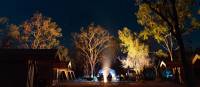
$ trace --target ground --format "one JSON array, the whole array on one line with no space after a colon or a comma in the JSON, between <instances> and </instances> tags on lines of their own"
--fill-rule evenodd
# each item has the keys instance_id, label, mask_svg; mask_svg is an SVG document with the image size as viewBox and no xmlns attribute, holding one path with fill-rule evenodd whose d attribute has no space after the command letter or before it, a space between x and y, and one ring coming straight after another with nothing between
<instances>
[{"instance_id":1,"label":"ground","mask_svg":"<svg viewBox=\"0 0 200 87\"><path fill-rule=\"evenodd\" d=\"M100 82L70 82L62 81L64 82L59 82L59 85L56 86L63 87L186 87L183 85L177 84L172 82L164 81L152 81L136 82L110 82L106 83Z\"/></svg>"}]
</instances>

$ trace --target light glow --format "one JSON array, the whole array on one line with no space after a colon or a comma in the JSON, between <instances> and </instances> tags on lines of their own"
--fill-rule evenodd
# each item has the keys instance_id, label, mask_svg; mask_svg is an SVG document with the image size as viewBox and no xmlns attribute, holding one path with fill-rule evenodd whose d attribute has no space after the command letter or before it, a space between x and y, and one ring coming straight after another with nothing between
<instances>
[{"instance_id":1,"label":"light glow","mask_svg":"<svg viewBox=\"0 0 200 87\"><path fill-rule=\"evenodd\" d=\"M103 72L103 82L107 83L105 82L107 82L107 76L108 78L110 68L106 67L104 67Z\"/></svg>"},{"instance_id":2,"label":"light glow","mask_svg":"<svg viewBox=\"0 0 200 87\"><path fill-rule=\"evenodd\" d=\"M108 67L106 67L100 70L99 71L98 75L97 76L101 75L102 73L103 75L103 82L106 82L104 83L108 82L108 79L107 78L109 74L112 76L111 82L112 81L117 81L116 73L115 70L112 69ZM108 71L108 72L107 73L107 71Z\"/></svg>"}]
</instances>

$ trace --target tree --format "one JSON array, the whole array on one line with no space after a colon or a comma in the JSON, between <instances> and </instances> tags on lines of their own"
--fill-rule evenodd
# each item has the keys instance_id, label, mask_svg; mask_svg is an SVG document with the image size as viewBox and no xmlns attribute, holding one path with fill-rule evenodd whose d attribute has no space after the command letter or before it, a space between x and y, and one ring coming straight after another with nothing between
<instances>
[{"instance_id":1,"label":"tree","mask_svg":"<svg viewBox=\"0 0 200 87\"><path fill-rule=\"evenodd\" d=\"M7 27L8 23L8 20L10 20L6 17L0 17L0 47L3 48L4 41L6 36L8 36L6 34L6 30L8 26Z\"/></svg>"},{"instance_id":2,"label":"tree","mask_svg":"<svg viewBox=\"0 0 200 87\"><path fill-rule=\"evenodd\" d=\"M20 43L19 39L20 41L20 34L19 27L17 25L13 24L9 25L7 27L8 30L7 31L5 30L2 32L7 33L1 37L3 37L2 44L2 48L19 48L20 44L19 41Z\"/></svg>"},{"instance_id":3,"label":"tree","mask_svg":"<svg viewBox=\"0 0 200 87\"><path fill-rule=\"evenodd\" d=\"M59 38L62 36L61 29L56 23L57 22L53 22L51 18L47 17L45 17L40 13L35 13L31 19L27 20L21 25L16 25L12 24L8 26L8 31L6 32L7 34L6 38L8 38L8 42L7 40L4 45L9 44L10 47L7 48L18 48L35 49L47 49L56 48L58 47L60 42L59 43ZM11 43L13 40L15 43ZM19 43L19 44L16 45L16 43Z\"/></svg>"},{"instance_id":4,"label":"tree","mask_svg":"<svg viewBox=\"0 0 200 87\"><path fill-rule=\"evenodd\" d=\"M68 48L63 47L65 46L60 46L57 51L56 56L58 56L60 62L61 61L68 63L70 61L69 52Z\"/></svg>"},{"instance_id":5,"label":"tree","mask_svg":"<svg viewBox=\"0 0 200 87\"><path fill-rule=\"evenodd\" d=\"M119 30L118 32L119 38L121 41L122 52L127 53L127 58L123 60L122 61L123 67L127 68L130 67L128 68L133 68L137 75L141 73L140 72L145 68L143 67L147 67L150 66L149 53L149 51L148 46L143 43L140 42L135 32L133 35L130 30L127 28L122 29L124 30Z\"/></svg>"},{"instance_id":6,"label":"tree","mask_svg":"<svg viewBox=\"0 0 200 87\"><path fill-rule=\"evenodd\" d=\"M85 65L85 70L92 71L88 74L90 74L92 78L94 74L95 66L101 59L101 57L100 56L103 51L110 46L108 43L112 38L111 34L110 36L109 34L107 30L106 30L102 27L98 25L97 26L93 24L91 24L86 28L81 28L81 32L79 33L74 33L73 36L74 43L76 48L80 50L81 54L86 58L84 59L86 64Z\"/></svg>"},{"instance_id":7,"label":"tree","mask_svg":"<svg viewBox=\"0 0 200 87\"><path fill-rule=\"evenodd\" d=\"M19 26L13 25L9 26L11 27L8 33L8 35L14 39L19 43L17 47L14 48L38 49L48 49L57 48L59 45L59 39L62 35L61 32L61 28L54 22L49 17L45 17L40 13L35 13L31 19L27 20L21 25ZM36 71L37 67L37 61L34 60L33 61L31 57L29 61L28 59L28 68L27 87L33 87L34 82L34 78L37 79L37 76L35 76ZM16 43L11 43L11 46L14 46L15 44Z\"/></svg>"},{"instance_id":8,"label":"tree","mask_svg":"<svg viewBox=\"0 0 200 87\"><path fill-rule=\"evenodd\" d=\"M1 33L5 33L6 34L0 36L3 36L2 48L13 48L32 49L47 49L58 48L59 44L59 39L62 35L61 32L61 28L55 23L57 22L53 22L51 18L47 17L45 17L40 13L35 13L31 19L25 21L23 24L19 25L11 24L6 27L8 28L4 30L0 30ZM27 87L33 87L34 81L33 81L36 76L34 76L36 72L37 66L36 67L37 62L31 58L28 61L28 72L27 83ZM6 18L0 18L0 24L4 24L7 23L8 19ZM61 54L65 56L67 54ZM62 50L65 51L66 53L66 50Z\"/></svg>"},{"instance_id":9,"label":"tree","mask_svg":"<svg viewBox=\"0 0 200 87\"><path fill-rule=\"evenodd\" d=\"M175 39L171 34L167 28L168 28L167 25L162 22L159 22L163 20L159 17L151 17L152 15L149 8L148 8L146 4L142 4L144 5L139 6L138 12L136 14L137 18L137 22L143 26L144 26L144 30L140 32L139 36L144 40L148 40L150 37L154 38L155 41L162 46L163 49L167 51L170 57L171 61L173 61L173 50L178 48L177 47L175 40Z\"/></svg>"},{"instance_id":10,"label":"tree","mask_svg":"<svg viewBox=\"0 0 200 87\"><path fill-rule=\"evenodd\" d=\"M181 54L180 56L182 60L183 65L186 79L186 84L188 81L188 84L186 85L191 86L195 85L191 82L193 82L191 70L191 60L188 60L185 55L185 50L182 35L182 33L186 31L189 32L193 30L193 29L197 29L199 26L199 21L195 20L194 16L192 15L192 11L191 9L192 5L192 1L190 0L136 0L138 5L139 5L139 8L145 7L143 15L144 16L140 17L146 20L145 16L146 17L148 18L148 14L150 14L149 17L154 19L153 21L159 25L164 25L175 38L179 47L180 53ZM141 23L141 24L145 21L140 21ZM156 20L156 19L160 19L161 20ZM146 13L147 12L149 13Z\"/></svg>"},{"instance_id":11,"label":"tree","mask_svg":"<svg viewBox=\"0 0 200 87\"><path fill-rule=\"evenodd\" d=\"M42 14L40 13L35 13L31 19L24 22L21 26L22 26L22 30L21 34L20 39L22 43L22 48L40 49L48 49L55 48L59 46L59 38L62 36L61 29L56 23L57 22L53 22L51 18L42 16Z\"/></svg>"}]
</instances>

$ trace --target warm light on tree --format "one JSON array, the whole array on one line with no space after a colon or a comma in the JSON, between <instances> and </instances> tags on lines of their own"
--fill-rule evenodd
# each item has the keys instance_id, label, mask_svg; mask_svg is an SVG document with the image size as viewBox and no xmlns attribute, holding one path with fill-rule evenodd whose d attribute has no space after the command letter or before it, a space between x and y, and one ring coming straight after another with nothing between
<instances>
[{"instance_id":1,"label":"warm light on tree","mask_svg":"<svg viewBox=\"0 0 200 87\"><path fill-rule=\"evenodd\" d=\"M140 5L137 13L136 14L138 23L142 25L143 27L144 25L144 30L140 32L139 36L144 40L148 40L150 37L154 38L155 41L162 46L162 50L163 48L167 53L168 51L169 56L172 62L173 60L173 50L178 48L177 47L175 40L175 39L169 31L168 27L166 23L160 22L163 20L158 16L152 17L152 12L147 4L143 4L141 5Z\"/></svg>"},{"instance_id":2,"label":"warm light on tree","mask_svg":"<svg viewBox=\"0 0 200 87\"><path fill-rule=\"evenodd\" d=\"M196 20L197 18L193 12L196 11L192 9L193 1L191 0L134 0L136 1L139 8L145 8L144 10L144 14L142 15L140 15L142 20L147 20L147 23L149 18L151 19L155 19L153 21L159 25L157 26L164 25L176 40L179 47L180 55L179 55L182 61L184 69L184 73L186 77L186 82L187 86L193 86L193 77L189 75L192 75L192 72L189 72L192 70L190 62L192 60L187 60L190 58L186 58L185 47L182 35L187 34L195 29L199 29L199 26L200 22ZM143 25L145 21L138 21L139 23ZM147 26L146 26L147 28L149 27ZM149 14L150 12L150 16ZM150 21L149 23L151 23Z\"/></svg>"},{"instance_id":3,"label":"warm light on tree","mask_svg":"<svg viewBox=\"0 0 200 87\"><path fill-rule=\"evenodd\" d=\"M6 39L3 45L4 48L13 48L32 49L47 49L58 48L60 41L59 43L59 39L62 35L61 32L61 28L54 22L50 19L52 18L42 16L42 14L40 13L35 13L31 19L27 20L21 25L19 26L12 24L8 26L7 36L4 38ZM28 87L33 87L34 77L35 72L38 72L36 71L37 67L37 61L32 59L29 59L27 64L28 68L27 84L25 85ZM63 49L62 52L60 50L60 55L67 60L67 51L66 49ZM4 21L0 19L0 23L2 21Z\"/></svg>"},{"instance_id":4,"label":"warm light on tree","mask_svg":"<svg viewBox=\"0 0 200 87\"><path fill-rule=\"evenodd\" d=\"M130 67L128 68L133 68L136 73L138 74L145 68L143 67L148 67L150 64L149 55L149 51L148 46L143 43L141 43L136 35L136 33L132 34L130 30L127 28L122 29L124 30L120 30L118 31L119 37L119 38L121 41L122 52L127 53L127 58L123 60L121 60L123 65L123 67L127 68Z\"/></svg>"},{"instance_id":5,"label":"warm light on tree","mask_svg":"<svg viewBox=\"0 0 200 87\"><path fill-rule=\"evenodd\" d=\"M70 61L69 52L68 48L63 47L65 46L60 46L57 51L56 56L58 56L59 60L65 62L69 62Z\"/></svg>"},{"instance_id":6,"label":"warm light on tree","mask_svg":"<svg viewBox=\"0 0 200 87\"><path fill-rule=\"evenodd\" d=\"M161 57L165 57L165 58L169 56L164 52L162 52L164 51L160 49L154 53L156 54L156 55L161 58Z\"/></svg>"},{"instance_id":7,"label":"warm light on tree","mask_svg":"<svg viewBox=\"0 0 200 87\"><path fill-rule=\"evenodd\" d=\"M47 17L45 17L40 13L35 13L30 19L25 21L22 25L18 26L13 24L9 25L8 28L6 39L8 39L5 43L4 45L8 45L7 49L8 48L19 48L36 49L47 49L56 48L58 47L60 42L59 39L62 35L61 31L62 29L55 23L57 22L53 22L51 18ZM18 43L20 44L15 44Z\"/></svg>"},{"instance_id":8,"label":"warm light on tree","mask_svg":"<svg viewBox=\"0 0 200 87\"><path fill-rule=\"evenodd\" d=\"M75 44L75 47L79 49L81 52L81 54L86 58L84 59L86 64L83 65L85 65L84 68L85 66L85 71L92 71L89 73L91 77L93 77L95 68L95 66L99 61L100 63L101 57L101 55L104 50L110 46L111 45L107 43L111 40L112 36L109 35L108 31L103 28L104 27L93 25L95 24L92 24L90 25L86 28L82 28L80 33L76 33L73 35L73 39Z\"/></svg>"},{"instance_id":9,"label":"warm light on tree","mask_svg":"<svg viewBox=\"0 0 200 87\"><path fill-rule=\"evenodd\" d=\"M25 21L22 25L22 30L21 39L23 46L23 48L41 49L48 49L57 47L59 45L59 41L58 38L62 36L61 32L61 28L54 22L53 22L51 18L45 17L41 15L43 14L39 13L37 13L33 15L33 17L29 20Z\"/></svg>"}]
</instances>

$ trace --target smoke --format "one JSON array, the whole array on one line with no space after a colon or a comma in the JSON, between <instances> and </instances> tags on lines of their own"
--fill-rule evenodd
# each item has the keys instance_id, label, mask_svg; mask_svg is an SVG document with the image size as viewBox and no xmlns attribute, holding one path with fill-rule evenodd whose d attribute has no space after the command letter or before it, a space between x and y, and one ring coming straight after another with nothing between
<instances>
[{"instance_id":1,"label":"smoke","mask_svg":"<svg viewBox=\"0 0 200 87\"><path fill-rule=\"evenodd\" d=\"M111 65L111 56L108 49L107 51L106 49L106 52L104 52L102 64L103 70L103 76L104 82L107 82L107 77L108 77Z\"/></svg>"},{"instance_id":2,"label":"smoke","mask_svg":"<svg viewBox=\"0 0 200 87\"><path fill-rule=\"evenodd\" d=\"M102 55L103 59L102 57L102 62L103 74L104 82L107 82L107 78L109 74L110 70L110 69L112 62L113 59L115 54L115 50L116 50L114 46L115 45L114 40L110 40L112 41L109 41L108 45L110 45L110 47L104 50L102 54L104 55Z\"/></svg>"}]
</instances>

